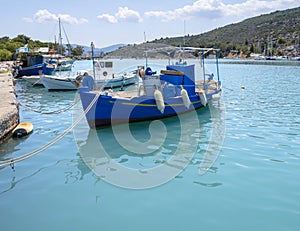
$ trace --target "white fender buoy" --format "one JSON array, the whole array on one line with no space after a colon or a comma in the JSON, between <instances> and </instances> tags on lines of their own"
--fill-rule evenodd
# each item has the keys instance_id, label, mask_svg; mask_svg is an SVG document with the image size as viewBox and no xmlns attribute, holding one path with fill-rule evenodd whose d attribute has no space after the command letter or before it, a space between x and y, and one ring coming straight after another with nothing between
<instances>
[{"instance_id":1,"label":"white fender buoy","mask_svg":"<svg viewBox=\"0 0 300 231\"><path fill-rule=\"evenodd\" d=\"M164 112L165 106L162 94L158 89L155 89L154 94L154 96L158 110L163 114Z\"/></svg>"},{"instance_id":2,"label":"white fender buoy","mask_svg":"<svg viewBox=\"0 0 300 231\"><path fill-rule=\"evenodd\" d=\"M32 132L33 128L33 127L32 123L28 122L21 122L21 123L17 125L17 126L12 132L13 136L16 137L22 137L27 135Z\"/></svg>"},{"instance_id":3,"label":"white fender buoy","mask_svg":"<svg viewBox=\"0 0 300 231\"><path fill-rule=\"evenodd\" d=\"M217 100L221 98L220 94L219 93L217 94L213 94L212 97L213 100Z\"/></svg>"},{"instance_id":4,"label":"white fender buoy","mask_svg":"<svg viewBox=\"0 0 300 231\"><path fill-rule=\"evenodd\" d=\"M207 104L207 99L204 91L202 90L200 90L199 94L200 92L200 100L203 106L206 106Z\"/></svg>"},{"instance_id":5,"label":"white fender buoy","mask_svg":"<svg viewBox=\"0 0 300 231\"><path fill-rule=\"evenodd\" d=\"M191 102L188 95L187 91L181 86L182 89L181 92L182 99L184 104L187 109L190 107L191 103Z\"/></svg>"},{"instance_id":6,"label":"white fender buoy","mask_svg":"<svg viewBox=\"0 0 300 231\"><path fill-rule=\"evenodd\" d=\"M142 96L146 95L145 86L140 86L138 93L138 96Z\"/></svg>"}]
</instances>

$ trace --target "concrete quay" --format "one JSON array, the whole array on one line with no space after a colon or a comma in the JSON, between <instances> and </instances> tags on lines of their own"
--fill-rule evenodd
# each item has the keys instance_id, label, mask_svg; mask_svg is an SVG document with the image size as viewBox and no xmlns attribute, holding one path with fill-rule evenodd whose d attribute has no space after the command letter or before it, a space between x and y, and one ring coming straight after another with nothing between
<instances>
[{"instance_id":1,"label":"concrete quay","mask_svg":"<svg viewBox=\"0 0 300 231\"><path fill-rule=\"evenodd\" d=\"M11 74L9 73L0 73L0 144L8 137L10 136L13 129L18 125L19 121L19 111L16 99L16 96L14 88L14 80Z\"/></svg>"}]
</instances>

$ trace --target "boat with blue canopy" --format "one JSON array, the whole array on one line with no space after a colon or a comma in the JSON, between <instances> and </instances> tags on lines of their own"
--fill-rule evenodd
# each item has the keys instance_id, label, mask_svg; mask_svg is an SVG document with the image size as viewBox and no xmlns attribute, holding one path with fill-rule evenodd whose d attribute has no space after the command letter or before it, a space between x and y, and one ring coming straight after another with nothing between
<instances>
[{"instance_id":1,"label":"boat with blue canopy","mask_svg":"<svg viewBox=\"0 0 300 231\"><path fill-rule=\"evenodd\" d=\"M95 89L94 78L91 76L86 76L82 82L83 86L79 88L79 92L82 104L88 124L92 128L104 127L124 123L159 119L174 116L204 107L215 97L219 97L221 92L221 81L219 76L218 57L219 49L207 48L198 48L186 47L182 48L174 47L168 47L149 51L145 53L156 52L169 54L169 63L158 74L158 71L153 71L148 62L148 58L146 58L146 65L139 68L138 72L140 79L137 89L134 91L119 91L115 92L106 90L103 87L99 89ZM198 67L201 72L201 79L196 76L196 64L188 64L185 60L183 55L186 53L196 53L200 60ZM206 66L205 58L211 54L215 55L215 61L216 73L207 72ZM178 62L170 64L170 55L178 54Z\"/></svg>"},{"instance_id":2,"label":"boat with blue canopy","mask_svg":"<svg viewBox=\"0 0 300 231\"><path fill-rule=\"evenodd\" d=\"M45 56L38 53L27 53L23 55L22 55L21 59L17 61L15 61L13 67L12 72L13 76L17 78L25 76L37 76L43 74L47 75L51 75L54 73L55 69L55 65L51 64L45 60Z\"/></svg>"}]
</instances>

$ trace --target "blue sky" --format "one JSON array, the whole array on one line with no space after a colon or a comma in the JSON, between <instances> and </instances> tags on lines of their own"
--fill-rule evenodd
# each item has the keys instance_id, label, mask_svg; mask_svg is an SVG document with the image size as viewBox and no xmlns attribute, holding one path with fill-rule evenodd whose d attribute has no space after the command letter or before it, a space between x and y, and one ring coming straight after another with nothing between
<instances>
[{"instance_id":1,"label":"blue sky","mask_svg":"<svg viewBox=\"0 0 300 231\"><path fill-rule=\"evenodd\" d=\"M96 47L100 48L119 43L139 44L143 42L145 38L149 41L151 40L168 37L181 36L184 34L199 34L231 23L235 23L247 18L271 12L300 6L299 0L183 0L119 0L115 1L93 0L53 0L49 1L41 0L12 1L0 0L1 5L5 6L1 11L1 24L0 37L7 36L11 38L15 37L19 34L25 34L34 40L51 41L58 37L58 17L60 18L70 42L82 45L88 45L93 41ZM63 43L67 42L63 35Z\"/></svg>"}]
</instances>

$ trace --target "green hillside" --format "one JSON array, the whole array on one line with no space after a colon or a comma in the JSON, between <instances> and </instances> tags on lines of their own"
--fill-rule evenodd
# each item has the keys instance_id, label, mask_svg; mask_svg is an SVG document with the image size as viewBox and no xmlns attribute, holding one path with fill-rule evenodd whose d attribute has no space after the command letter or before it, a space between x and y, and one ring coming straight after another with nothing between
<instances>
[{"instance_id":1,"label":"green hillside","mask_svg":"<svg viewBox=\"0 0 300 231\"><path fill-rule=\"evenodd\" d=\"M221 49L221 56L227 56L233 53L237 55L243 54L245 57L249 57L251 53L271 53L274 55L285 55L291 57L300 56L299 38L300 36L300 7L281 11L277 11L272 13L250 18L238 23L232 24L198 35L188 35L184 37L163 38L148 42L153 48L153 43L164 44L176 46L183 45L183 40L185 40L185 46L206 47L212 47ZM147 47L141 43L140 45L125 47L110 54L112 56L118 56L127 57L129 53L131 57L139 57L141 54L140 46ZM134 50L138 50L139 54L134 54Z\"/></svg>"}]
</instances>

